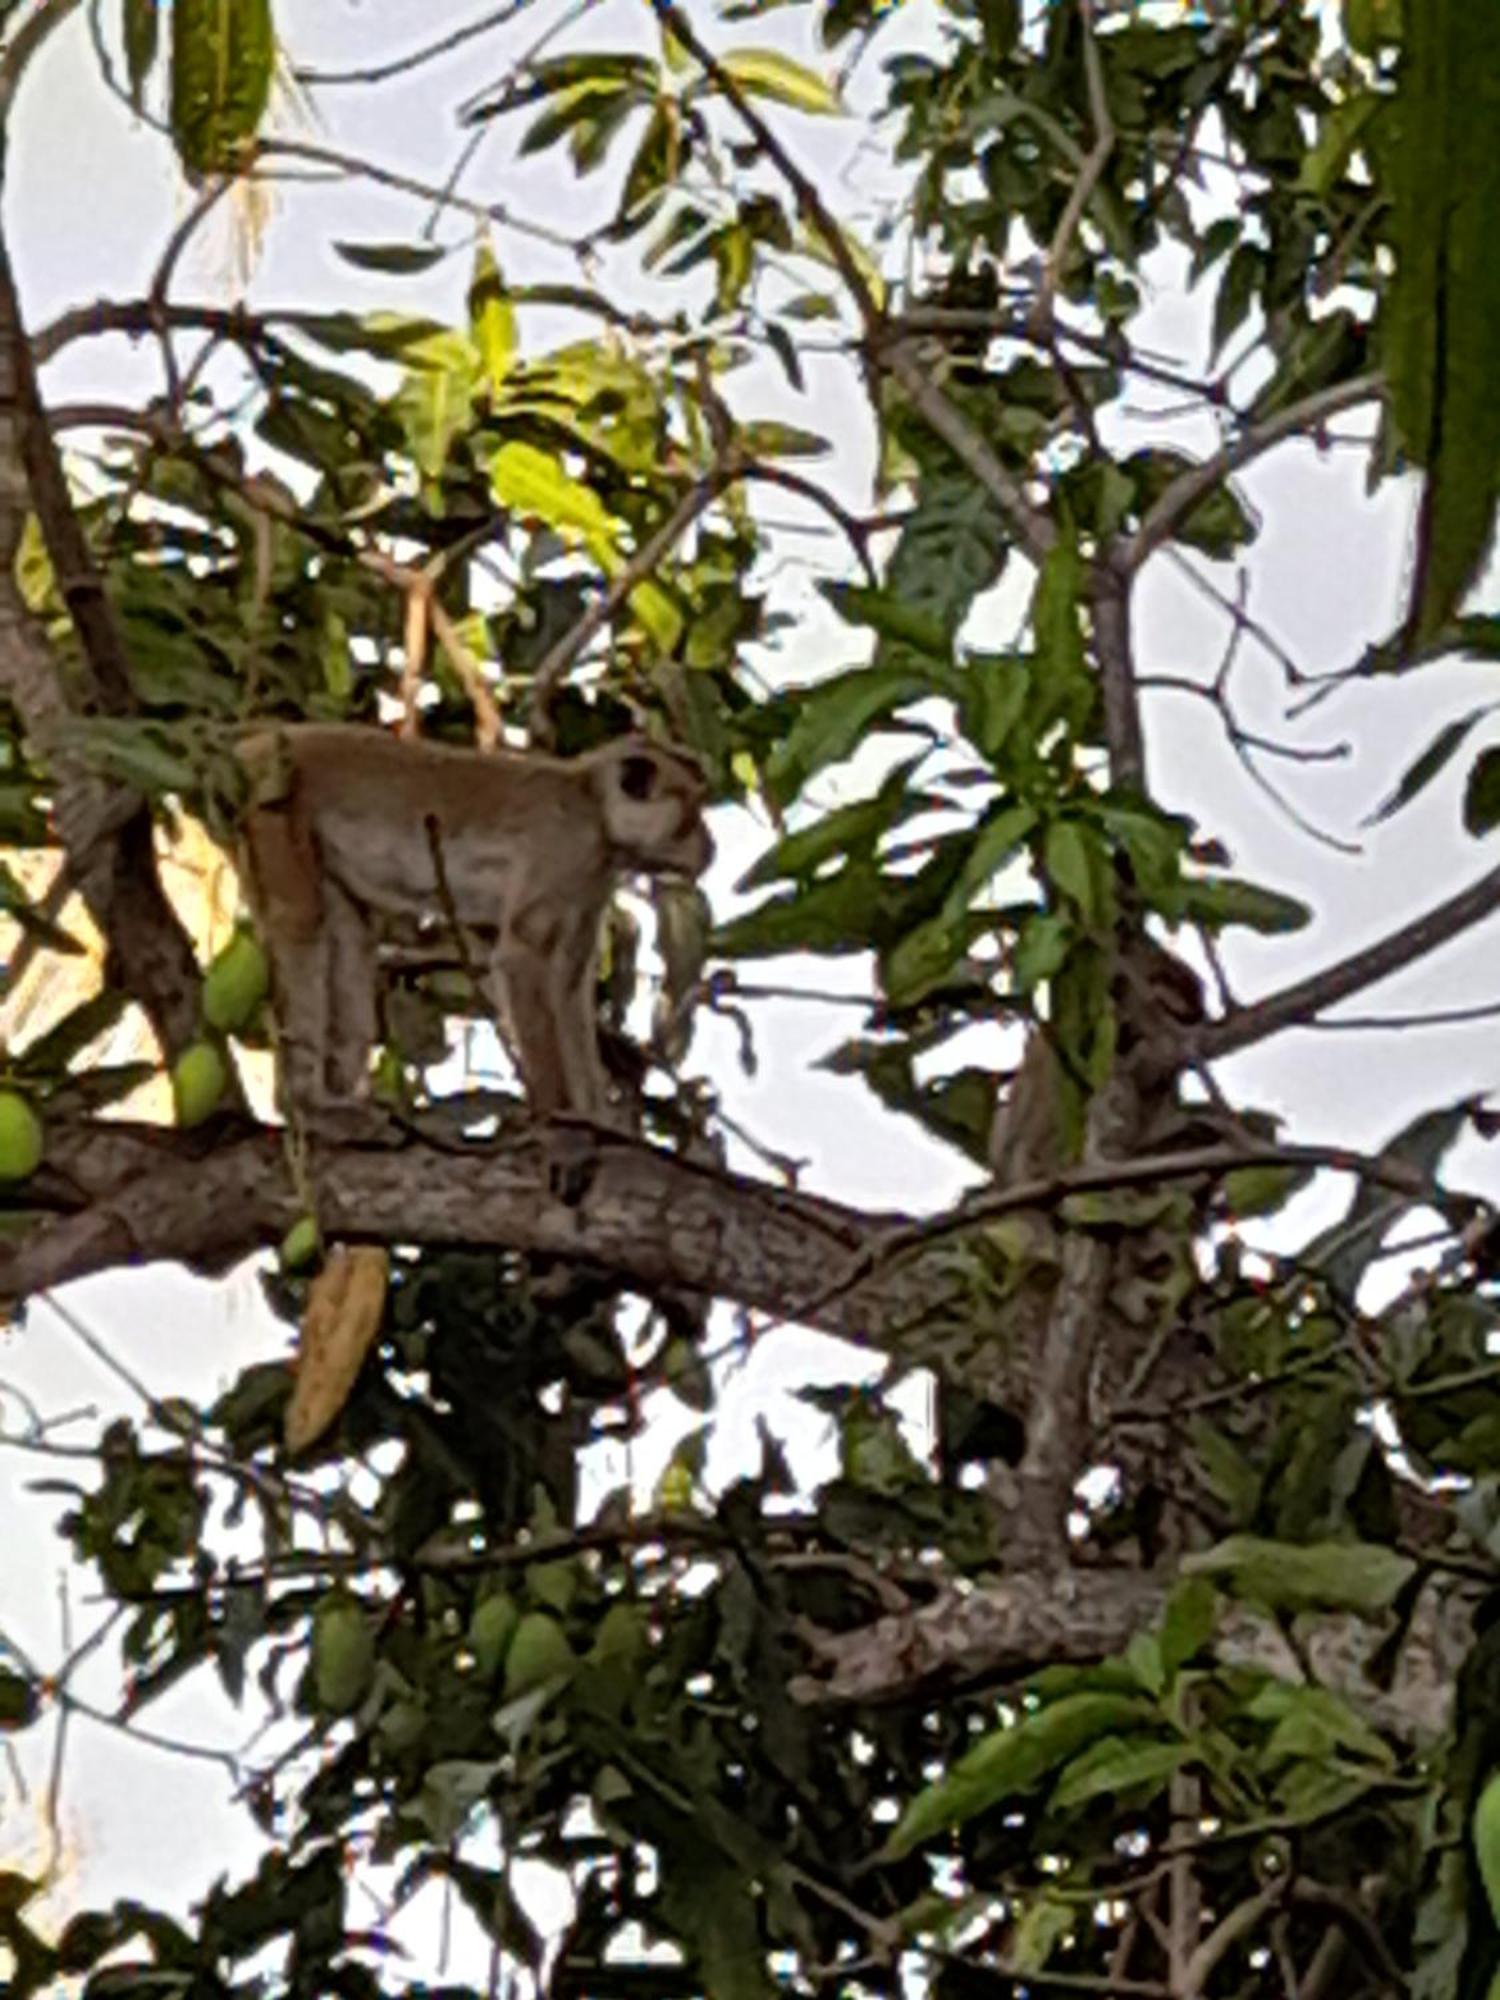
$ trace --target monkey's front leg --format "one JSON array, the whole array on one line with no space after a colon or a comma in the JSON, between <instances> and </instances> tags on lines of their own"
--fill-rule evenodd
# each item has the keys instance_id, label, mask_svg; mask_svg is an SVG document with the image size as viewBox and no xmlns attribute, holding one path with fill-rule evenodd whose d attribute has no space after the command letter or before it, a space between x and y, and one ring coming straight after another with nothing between
<instances>
[{"instance_id":1,"label":"monkey's front leg","mask_svg":"<svg viewBox=\"0 0 1500 2000\"><path fill-rule=\"evenodd\" d=\"M334 880L327 882L324 909L326 968L324 996L324 1042L326 1053L326 1104L347 1104L368 1099L370 1057L378 1036L375 947L365 910Z\"/></svg>"},{"instance_id":2,"label":"monkey's front leg","mask_svg":"<svg viewBox=\"0 0 1500 2000\"><path fill-rule=\"evenodd\" d=\"M382 1122L376 1107L368 1101L369 1061L377 1030L374 948L362 907L331 878L324 878L319 921L312 933L286 932L276 942L275 958L283 1106L286 1115L326 1138L345 1139L358 1136Z\"/></svg>"},{"instance_id":3,"label":"monkey's front leg","mask_svg":"<svg viewBox=\"0 0 1500 2000\"><path fill-rule=\"evenodd\" d=\"M520 912L502 930L493 960L493 983L504 1008L506 1028L531 1108L542 1117L571 1114L600 1125L615 1123L598 1046L593 990L593 961L597 918L591 911L558 912L539 908Z\"/></svg>"}]
</instances>

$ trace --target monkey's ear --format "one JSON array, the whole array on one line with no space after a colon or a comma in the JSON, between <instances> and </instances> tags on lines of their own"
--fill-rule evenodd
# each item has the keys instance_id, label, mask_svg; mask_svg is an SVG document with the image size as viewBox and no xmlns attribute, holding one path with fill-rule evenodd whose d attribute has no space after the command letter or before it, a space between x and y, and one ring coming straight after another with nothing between
<instances>
[{"instance_id":1,"label":"monkey's ear","mask_svg":"<svg viewBox=\"0 0 1500 2000\"><path fill-rule=\"evenodd\" d=\"M619 769L620 787L625 796L637 802L649 800L656 790L659 776L659 766L656 758L646 752L633 752L623 757Z\"/></svg>"}]
</instances>

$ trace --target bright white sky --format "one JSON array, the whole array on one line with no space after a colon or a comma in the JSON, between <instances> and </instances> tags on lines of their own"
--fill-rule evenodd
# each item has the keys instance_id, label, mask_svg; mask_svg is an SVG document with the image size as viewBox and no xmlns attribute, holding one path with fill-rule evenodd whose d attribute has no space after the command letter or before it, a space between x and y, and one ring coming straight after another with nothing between
<instances>
[{"instance_id":1,"label":"bright white sky","mask_svg":"<svg viewBox=\"0 0 1500 2000\"><path fill-rule=\"evenodd\" d=\"M1245 874L1303 897L1320 912L1313 930L1292 940L1237 937L1226 956L1244 998L1278 985L1391 928L1494 862L1459 829L1456 771L1392 826L1361 836L1358 824L1438 726L1493 693L1488 671L1463 665L1334 699L1289 729L1277 669L1247 643L1236 679L1245 725L1303 744L1355 740L1359 754L1336 766L1272 768L1317 822L1364 845L1353 859L1315 845L1250 785L1202 706L1165 693L1148 702L1151 763L1169 803L1227 842ZM184 198L162 143L101 89L81 14L33 68L12 139L6 216L31 326L89 298L140 296ZM1405 496L1365 500L1361 454L1291 447L1241 482L1266 527L1251 569L1251 608L1309 672L1342 667L1391 625L1406 562ZM757 1078L739 1076L731 1036L710 1024L694 1047L736 1120L781 1152L809 1159L807 1184L854 1202L929 1210L965 1184L963 1164L875 1106L860 1086L811 1067L856 1024L847 1009L781 1004L768 1017ZM135 1891L186 1903L216 1875L250 1865L255 1847L220 1769L153 1752L81 1721L72 1729L62 1820L79 1865L61 1891L68 1905ZM1494 1082L1494 1025L1398 1036L1295 1033L1236 1061L1225 1081L1295 1120L1295 1136L1371 1146L1419 1110ZM71 1290L68 1303L135 1374L166 1393L209 1398L245 1363L284 1345L247 1272L212 1286L172 1270L101 1278ZM332 239L415 240L423 206L360 184L284 191L249 292L250 302L460 313L470 260L462 252L422 280L359 273L333 255ZM320 93L320 124L288 128L440 185L458 154L449 108L492 76L554 16L537 4L513 30L393 85ZM69 1468L0 1452L8 1560L0 1590L0 1621L44 1663L61 1655L58 1590L67 1584L75 1641L95 1617L49 1524L63 1502L26 1496L25 1482ZM478 11L468 0L389 0L379 8L325 4L281 10L296 63L336 66L410 48ZM20 1387L48 1415L83 1404L135 1412L134 1399L38 1303L23 1329L0 1337L0 1381ZM740 408L823 429L839 446L832 482L854 507L868 505L869 437L841 365L813 360L805 402L768 365L743 378ZM1149 672L1204 675L1223 655L1224 618L1162 561L1141 591L1139 653ZM467 172L465 191L573 232L604 209L609 180L568 188L558 155L516 165L498 134ZM802 634L769 668L801 678L858 660L858 638L835 630L810 593L814 576L842 559L832 541L789 536L779 586L795 582ZM1485 1001L1495 994L1493 926L1359 1003L1360 1012ZM832 1344L788 1335L758 1346L726 1398L730 1461L756 1409L790 1410L775 1384L836 1355ZM778 111L778 124L856 216L873 191L859 121L820 125ZM48 396L127 399L153 380L151 356L117 341L77 347L47 378ZM147 1712L146 1725L208 1744L241 1741L248 1730L203 1675ZM1188 368L1204 362L1204 312L1177 296L1177 273L1163 269L1149 338ZM648 11L629 0L610 0L556 46L650 44ZM520 233L499 230L496 251L512 276L576 278L574 265ZM223 297L229 240L211 229L184 268L178 296ZM708 885L719 911L763 834L744 818L720 829L722 858ZM36 1825L0 1764L0 1857L23 1855ZM860 967L792 962L763 969L766 981L861 990ZM736 40L775 40L816 61L793 9L737 31ZM1494 1186L1498 1177L1476 1144L1452 1163L1472 1184ZM1004 598L975 637L996 644L1013 628L1014 604ZM49 1731L19 1746L33 1785L43 1774ZM1182 441L1207 451L1214 437L1203 422L1179 430ZM920 37L927 7L910 0L901 33ZM85 1689L108 1705L112 1679L103 1669ZM560 330L528 319L522 331L542 343ZM998 1036L975 1059L1011 1060ZM854 101L867 103L875 79L858 77ZM1160 408L1163 394L1147 388L1138 407Z\"/></svg>"}]
</instances>

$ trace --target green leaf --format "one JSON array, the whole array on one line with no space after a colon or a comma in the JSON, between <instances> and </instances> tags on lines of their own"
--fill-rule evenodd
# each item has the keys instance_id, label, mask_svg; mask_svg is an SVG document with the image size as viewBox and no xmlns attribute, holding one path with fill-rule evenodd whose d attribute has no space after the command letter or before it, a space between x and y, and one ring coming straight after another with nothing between
<instances>
[{"instance_id":1,"label":"green leaf","mask_svg":"<svg viewBox=\"0 0 1500 2000\"><path fill-rule=\"evenodd\" d=\"M1192 1450L1200 1475L1223 1504L1232 1519L1243 1520L1251 1517L1258 1503L1261 1489L1261 1478L1254 1464L1225 1431L1201 1418L1195 1418L1189 1428Z\"/></svg>"},{"instance_id":2,"label":"green leaf","mask_svg":"<svg viewBox=\"0 0 1500 2000\"><path fill-rule=\"evenodd\" d=\"M596 492L569 474L554 455L534 445L515 441L502 445L491 458L489 468L492 491L497 502L524 515L536 516L548 526L586 537L592 546L597 541L612 543L615 521Z\"/></svg>"},{"instance_id":3,"label":"green leaf","mask_svg":"<svg viewBox=\"0 0 1500 2000\"><path fill-rule=\"evenodd\" d=\"M718 59L723 71L749 95L766 98L814 115L838 115L843 109L838 93L823 77L776 50L740 49L725 52Z\"/></svg>"},{"instance_id":4,"label":"green leaf","mask_svg":"<svg viewBox=\"0 0 1500 2000\"><path fill-rule=\"evenodd\" d=\"M1140 1698L1104 1693L1083 1693L1065 1697L981 1739L943 1775L913 1799L884 1849L886 1858L898 1859L934 1836L1033 1788L1099 1738L1129 1726L1148 1727L1159 1720L1154 1704Z\"/></svg>"},{"instance_id":5,"label":"green leaf","mask_svg":"<svg viewBox=\"0 0 1500 2000\"><path fill-rule=\"evenodd\" d=\"M889 774L874 797L832 810L780 840L755 862L737 885L743 890L776 880L812 876L830 859L849 854L869 857L883 834L911 816L931 809L940 802L932 795L908 790L908 781L920 758L903 761Z\"/></svg>"},{"instance_id":6,"label":"green leaf","mask_svg":"<svg viewBox=\"0 0 1500 2000\"><path fill-rule=\"evenodd\" d=\"M879 876L872 864L852 863L829 881L818 881L792 895L773 899L723 925L713 934L713 952L729 958L762 956L802 950L834 955L869 947L878 921Z\"/></svg>"},{"instance_id":7,"label":"green leaf","mask_svg":"<svg viewBox=\"0 0 1500 2000\"><path fill-rule=\"evenodd\" d=\"M754 457L763 459L792 458L812 459L826 457L830 450L829 440L822 434L782 422L762 420L747 423L740 428L739 442L743 450ZM795 351L787 345L795 363Z\"/></svg>"},{"instance_id":8,"label":"green leaf","mask_svg":"<svg viewBox=\"0 0 1500 2000\"><path fill-rule=\"evenodd\" d=\"M1000 803L976 831L958 876L938 913L909 932L886 956L881 967L882 986L890 999L897 1004L909 1004L942 980L965 950L971 931L966 917L972 900L1015 854L1036 823L1036 809L1021 802Z\"/></svg>"},{"instance_id":9,"label":"green leaf","mask_svg":"<svg viewBox=\"0 0 1500 2000\"><path fill-rule=\"evenodd\" d=\"M1079 612L1084 570L1075 539L1061 536L1043 562L1033 601L1032 615L1041 675L1049 682L1068 683L1086 673L1086 659Z\"/></svg>"},{"instance_id":10,"label":"green leaf","mask_svg":"<svg viewBox=\"0 0 1500 2000\"><path fill-rule=\"evenodd\" d=\"M1207 1578L1190 1577L1178 1583L1168 1600L1161 1623L1160 1642L1163 1668L1169 1682L1174 1679L1178 1671L1206 1647L1216 1628L1218 1616L1218 1596Z\"/></svg>"},{"instance_id":11,"label":"green leaf","mask_svg":"<svg viewBox=\"0 0 1500 2000\"><path fill-rule=\"evenodd\" d=\"M1187 827L1183 820L1142 807L1122 806L1106 802L1096 808L1098 819L1127 853L1137 885L1150 902L1171 895L1180 878L1182 858L1187 840Z\"/></svg>"},{"instance_id":12,"label":"green leaf","mask_svg":"<svg viewBox=\"0 0 1500 2000\"><path fill-rule=\"evenodd\" d=\"M1029 916L1023 924L1014 949L1011 966L1013 983L1018 994L1027 994L1055 975L1066 961L1077 934L1071 919L1062 913L1045 912Z\"/></svg>"},{"instance_id":13,"label":"green leaf","mask_svg":"<svg viewBox=\"0 0 1500 2000\"><path fill-rule=\"evenodd\" d=\"M991 496L966 469L946 455L933 462L921 461L916 480L915 506L905 518L885 571L884 590L912 609L920 609L954 638L979 594L997 580L1003 570L1010 548L1005 521ZM878 647L874 664L880 667L913 666L894 643Z\"/></svg>"},{"instance_id":14,"label":"green leaf","mask_svg":"<svg viewBox=\"0 0 1500 2000\"><path fill-rule=\"evenodd\" d=\"M170 121L173 139L184 171L193 177L236 170L241 165L245 146L254 137L268 103L276 54L270 0L176 0L172 10Z\"/></svg>"},{"instance_id":15,"label":"green leaf","mask_svg":"<svg viewBox=\"0 0 1500 2000\"><path fill-rule=\"evenodd\" d=\"M161 11L159 0L124 0L122 32L132 107L139 113L143 107L145 85L156 59Z\"/></svg>"},{"instance_id":16,"label":"green leaf","mask_svg":"<svg viewBox=\"0 0 1500 2000\"><path fill-rule=\"evenodd\" d=\"M1319 198L1327 195L1342 174L1367 125L1381 107L1383 100L1371 90L1356 90L1330 108L1324 116L1317 140L1304 158L1296 185Z\"/></svg>"},{"instance_id":17,"label":"green leaf","mask_svg":"<svg viewBox=\"0 0 1500 2000\"><path fill-rule=\"evenodd\" d=\"M880 968L880 984L893 1005L909 1005L943 981L964 952L969 933L962 917L945 911L911 930L885 957Z\"/></svg>"},{"instance_id":18,"label":"green leaf","mask_svg":"<svg viewBox=\"0 0 1500 2000\"><path fill-rule=\"evenodd\" d=\"M1312 1169L1268 1165L1234 1170L1226 1176L1222 1184L1225 1203L1231 1214L1238 1220L1273 1214L1312 1179Z\"/></svg>"},{"instance_id":19,"label":"green leaf","mask_svg":"<svg viewBox=\"0 0 1500 2000\"><path fill-rule=\"evenodd\" d=\"M1211 351L1211 358L1216 360L1223 346L1248 315L1264 278L1265 253L1255 245L1241 240L1229 259L1215 302Z\"/></svg>"},{"instance_id":20,"label":"green leaf","mask_svg":"<svg viewBox=\"0 0 1500 2000\"><path fill-rule=\"evenodd\" d=\"M486 378L494 391L501 392L508 381L518 344L515 309L488 242L479 243L468 295L469 337L480 358Z\"/></svg>"},{"instance_id":21,"label":"green leaf","mask_svg":"<svg viewBox=\"0 0 1500 2000\"><path fill-rule=\"evenodd\" d=\"M1072 1810L1099 1797L1136 1795L1139 1804L1161 1792L1191 1754L1188 1746L1179 1742L1164 1742L1154 1738L1109 1736L1096 1743L1065 1769L1051 1795L1050 1806L1057 1811Z\"/></svg>"},{"instance_id":22,"label":"green leaf","mask_svg":"<svg viewBox=\"0 0 1500 2000\"><path fill-rule=\"evenodd\" d=\"M1107 863L1098 837L1074 819L1058 819L1048 826L1044 844L1044 870L1049 880L1076 904L1086 923L1093 925L1100 918L1099 873Z\"/></svg>"},{"instance_id":23,"label":"green leaf","mask_svg":"<svg viewBox=\"0 0 1500 2000\"><path fill-rule=\"evenodd\" d=\"M798 695L796 721L771 760L769 780L774 796L783 803L795 797L814 773L849 756L863 741L871 724L934 691L928 678L907 670L860 668L831 677Z\"/></svg>"},{"instance_id":24,"label":"green leaf","mask_svg":"<svg viewBox=\"0 0 1500 2000\"><path fill-rule=\"evenodd\" d=\"M1219 217L1209 225L1196 245L1190 270L1190 284L1195 284L1203 274L1233 250L1239 242L1243 228L1242 219L1237 215Z\"/></svg>"},{"instance_id":25,"label":"green leaf","mask_svg":"<svg viewBox=\"0 0 1500 2000\"><path fill-rule=\"evenodd\" d=\"M1352 1541L1334 1541L1296 1545L1249 1536L1234 1536L1207 1551L1189 1554L1182 1562L1183 1573L1212 1577L1232 1595L1289 1611L1314 1608L1348 1611L1371 1617L1386 1609L1415 1571L1415 1562L1384 1546Z\"/></svg>"},{"instance_id":26,"label":"green leaf","mask_svg":"<svg viewBox=\"0 0 1500 2000\"><path fill-rule=\"evenodd\" d=\"M619 226L635 228L645 221L677 181L680 153L679 108L669 99L655 104L622 184L618 213Z\"/></svg>"},{"instance_id":27,"label":"green leaf","mask_svg":"<svg viewBox=\"0 0 1500 2000\"><path fill-rule=\"evenodd\" d=\"M1473 1810L1472 1829L1476 1861L1494 1919L1500 1924L1500 1773L1490 1777L1480 1793Z\"/></svg>"},{"instance_id":28,"label":"green leaf","mask_svg":"<svg viewBox=\"0 0 1500 2000\"><path fill-rule=\"evenodd\" d=\"M1289 932L1304 928L1311 920L1311 909L1299 900L1256 885L1229 878L1183 880L1161 905L1164 914L1176 921L1199 922L1215 930L1237 924L1268 935Z\"/></svg>"},{"instance_id":29,"label":"green leaf","mask_svg":"<svg viewBox=\"0 0 1500 2000\"><path fill-rule=\"evenodd\" d=\"M1405 10L1400 92L1394 102L1389 160L1396 270L1381 316L1382 355L1394 424L1408 455L1429 472L1420 512L1407 635L1419 644L1443 624L1476 578L1492 540L1500 465L1500 377L1493 331L1500 320L1500 261L1494 254L1494 217L1500 209L1500 151L1493 138L1500 121L1500 41L1486 12L1465 0L1429 0Z\"/></svg>"},{"instance_id":30,"label":"green leaf","mask_svg":"<svg viewBox=\"0 0 1500 2000\"><path fill-rule=\"evenodd\" d=\"M581 173L590 171L606 157L610 143L632 112L655 102L654 91L643 91L638 85L611 78L577 82L555 92L538 117L524 130L517 147L521 157L536 155L566 137L574 164Z\"/></svg>"},{"instance_id":31,"label":"green leaf","mask_svg":"<svg viewBox=\"0 0 1500 2000\"><path fill-rule=\"evenodd\" d=\"M1264 1754L1267 1762L1296 1759L1332 1759L1342 1754L1387 1771L1394 1762L1392 1751L1383 1738L1347 1701L1329 1689L1272 1682L1261 1688L1248 1704L1245 1713L1253 1719L1273 1726Z\"/></svg>"},{"instance_id":32,"label":"green leaf","mask_svg":"<svg viewBox=\"0 0 1500 2000\"><path fill-rule=\"evenodd\" d=\"M1031 686L1031 671L1025 655L973 656L963 665L959 696L960 723L967 737L991 764L999 759L1013 731L1025 713Z\"/></svg>"},{"instance_id":33,"label":"green leaf","mask_svg":"<svg viewBox=\"0 0 1500 2000\"><path fill-rule=\"evenodd\" d=\"M929 657L946 665L952 662L953 637L947 623L912 605L896 594L837 581L822 581L819 586L826 599L848 624L868 627L886 637L902 641Z\"/></svg>"},{"instance_id":34,"label":"green leaf","mask_svg":"<svg viewBox=\"0 0 1500 2000\"><path fill-rule=\"evenodd\" d=\"M1308 1270L1320 1272L1337 1295L1353 1297L1386 1237L1403 1217L1426 1205L1423 1200L1361 1179L1342 1217L1303 1246L1299 1257ZM1383 1157L1428 1180L1435 1175L1447 1151L1470 1129L1471 1100L1466 1096L1451 1104L1420 1113L1381 1149Z\"/></svg>"},{"instance_id":35,"label":"green leaf","mask_svg":"<svg viewBox=\"0 0 1500 2000\"><path fill-rule=\"evenodd\" d=\"M1394 788L1363 822L1367 825L1377 824L1392 817L1420 793L1445 768L1476 724L1495 709L1496 704L1487 703L1444 725L1428 745L1406 769Z\"/></svg>"},{"instance_id":36,"label":"green leaf","mask_svg":"<svg viewBox=\"0 0 1500 2000\"><path fill-rule=\"evenodd\" d=\"M1482 837L1500 823L1500 747L1492 747L1481 752L1468 774L1463 804L1463 824L1473 837Z\"/></svg>"},{"instance_id":37,"label":"green leaf","mask_svg":"<svg viewBox=\"0 0 1500 2000\"><path fill-rule=\"evenodd\" d=\"M469 423L480 378L480 358L465 335L445 330L407 348L408 369L394 399L394 412L402 424L414 462L425 476L436 479L442 474L453 440Z\"/></svg>"},{"instance_id":38,"label":"green leaf","mask_svg":"<svg viewBox=\"0 0 1500 2000\"><path fill-rule=\"evenodd\" d=\"M37 1684L26 1675L0 1666L0 1732L22 1729L35 1720L41 1709L41 1696Z\"/></svg>"},{"instance_id":39,"label":"green leaf","mask_svg":"<svg viewBox=\"0 0 1500 2000\"><path fill-rule=\"evenodd\" d=\"M1180 520L1174 532L1177 539L1217 560L1225 560L1237 550L1254 540L1256 532L1255 520L1227 483L1211 492Z\"/></svg>"},{"instance_id":40,"label":"green leaf","mask_svg":"<svg viewBox=\"0 0 1500 2000\"><path fill-rule=\"evenodd\" d=\"M767 1972L755 1898L745 1868L731 1864L711 1839L700 1834L698 1841L676 1840L660 1844L661 1900L665 1915L693 1961L707 2000L768 2000L774 1990Z\"/></svg>"},{"instance_id":41,"label":"green leaf","mask_svg":"<svg viewBox=\"0 0 1500 2000\"><path fill-rule=\"evenodd\" d=\"M1008 1939L1007 1964L1027 1973L1040 1973L1053 1959L1057 1947L1074 1933L1079 1923L1079 1911L1075 1903L1045 1892L1026 1898L1014 1918ZM1043 1977L1037 1983L1045 1989L1048 1983ZM951 1923L953 1914L950 1906L948 1914Z\"/></svg>"},{"instance_id":42,"label":"green leaf","mask_svg":"<svg viewBox=\"0 0 1500 2000\"><path fill-rule=\"evenodd\" d=\"M974 895L985 887L1015 855L1036 824L1038 815L1034 807L1024 802L1002 800L990 810L980 824L947 902L948 909L955 914L967 908Z\"/></svg>"},{"instance_id":43,"label":"green leaf","mask_svg":"<svg viewBox=\"0 0 1500 2000\"><path fill-rule=\"evenodd\" d=\"M1363 54L1373 56L1383 44L1400 44L1402 22L1402 0L1344 0L1344 25L1351 45Z\"/></svg>"},{"instance_id":44,"label":"green leaf","mask_svg":"<svg viewBox=\"0 0 1500 2000\"><path fill-rule=\"evenodd\" d=\"M388 275L418 275L433 268L450 253L443 245L395 243L360 243L337 239L332 246L338 255L356 268L375 271Z\"/></svg>"}]
</instances>

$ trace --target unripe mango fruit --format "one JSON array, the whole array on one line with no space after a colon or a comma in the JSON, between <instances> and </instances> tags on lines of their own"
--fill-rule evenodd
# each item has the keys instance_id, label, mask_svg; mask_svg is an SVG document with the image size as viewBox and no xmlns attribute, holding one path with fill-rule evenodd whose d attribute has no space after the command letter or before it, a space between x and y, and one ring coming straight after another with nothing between
<instances>
[{"instance_id":1,"label":"unripe mango fruit","mask_svg":"<svg viewBox=\"0 0 1500 2000\"><path fill-rule=\"evenodd\" d=\"M235 1033L247 1026L265 997L269 984L268 959L254 935L241 927L211 962L204 977L201 1000L203 1017L208 1026L224 1033Z\"/></svg>"},{"instance_id":2,"label":"unripe mango fruit","mask_svg":"<svg viewBox=\"0 0 1500 2000\"><path fill-rule=\"evenodd\" d=\"M171 1070L171 1081L177 1123L184 1128L204 1122L220 1104L229 1083L228 1065L221 1049L210 1040L197 1040L184 1049Z\"/></svg>"},{"instance_id":3,"label":"unripe mango fruit","mask_svg":"<svg viewBox=\"0 0 1500 2000\"><path fill-rule=\"evenodd\" d=\"M0 1181L15 1181L27 1178L39 1165L43 1150L43 1136L41 1123L27 1099L18 1092L0 1088Z\"/></svg>"},{"instance_id":4,"label":"unripe mango fruit","mask_svg":"<svg viewBox=\"0 0 1500 2000\"><path fill-rule=\"evenodd\" d=\"M533 1611L522 1617L510 1642L505 1658L504 1691L508 1697L520 1694L555 1676L571 1675L576 1664L572 1648L560 1623L547 1612Z\"/></svg>"}]
</instances>

